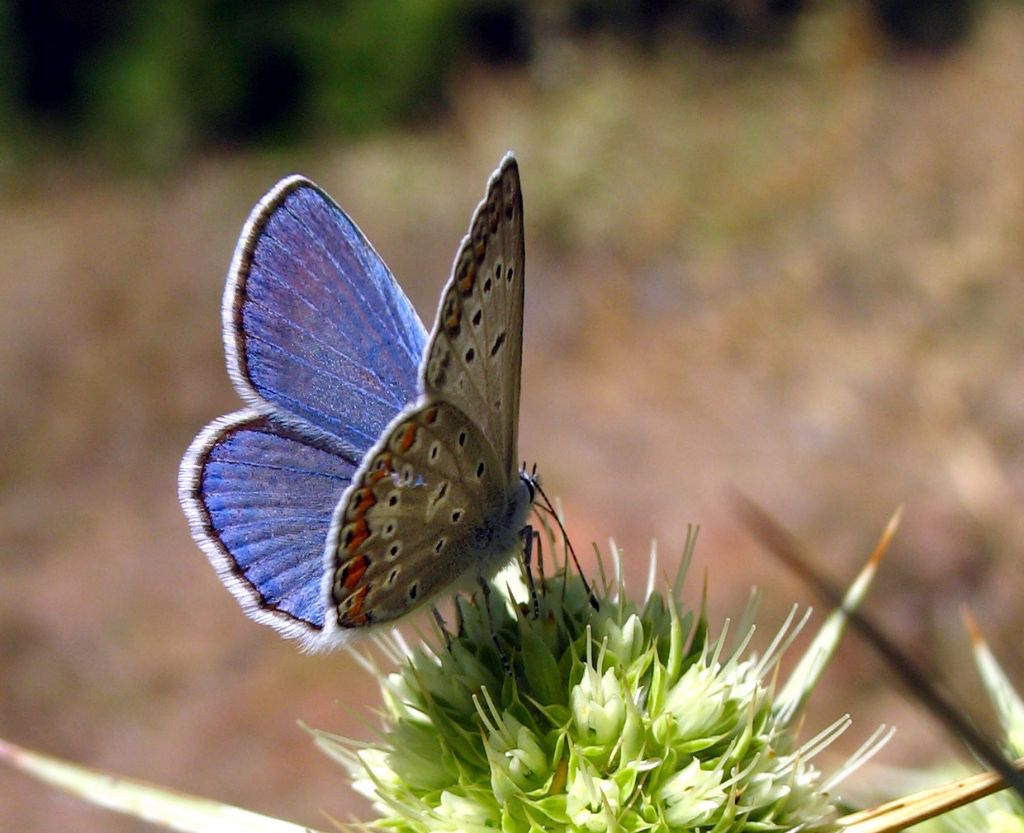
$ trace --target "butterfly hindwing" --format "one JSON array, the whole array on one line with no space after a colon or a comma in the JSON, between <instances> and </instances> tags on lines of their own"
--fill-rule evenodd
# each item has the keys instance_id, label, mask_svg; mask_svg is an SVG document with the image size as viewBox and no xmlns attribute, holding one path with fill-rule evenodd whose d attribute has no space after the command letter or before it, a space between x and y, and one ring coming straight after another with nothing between
<instances>
[{"instance_id":1,"label":"butterfly hindwing","mask_svg":"<svg viewBox=\"0 0 1024 833\"><path fill-rule=\"evenodd\" d=\"M497 524L505 505L506 483L502 467L484 437L459 409L449 403L436 402L403 413L364 464L336 518L336 544L333 563L327 568L332 581L327 590L340 628L353 628L395 619L473 570L486 571L489 523Z\"/></svg>"},{"instance_id":2,"label":"butterfly hindwing","mask_svg":"<svg viewBox=\"0 0 1024 833\"><path fill-rule=\"evenodd\" d=\"M363 452L372 446L397 412L418 396L417 371L426 341L423 326L400 286L361 232L327 194L303 177L290 177L279 182L255 208L245 226L230 269L223 307L224 333L229 372L242 397L254 408L334 436L354 451Z\"/></svg>"},{"instance_id":3,"label":"butterfly hindwing","mask_svg":"<svg viewBox=\"0 0 1024 833\"><path fill-rule=\"evenodd\" d=\"M273 626L286 635L314 640L324 626L325 602L320 591L322 571L319 555L330 527L333 509L355 474L359 462L340 449L327 446L252 411L242 411L214 421L196 438L183 459L179 476L179 496L193 535L249 616Z\"/></svg>"},{"instance_id":4,"label":"butterfly hindwing","mask_svg":"<svg viewBox=\"0 0 1024 833\"><path fill-rule=\"evenodd\" d=\"M446 400L460 407L494 446L495 452L510 476L517 471L517 435L522 345L524 285L524 242L522 197L516 160L509 154L489 181L485 197L476 210L454 262L452 276L442 292L440 305L422 368L423 384L426 397Z\"/></svg>"}]
</instances>

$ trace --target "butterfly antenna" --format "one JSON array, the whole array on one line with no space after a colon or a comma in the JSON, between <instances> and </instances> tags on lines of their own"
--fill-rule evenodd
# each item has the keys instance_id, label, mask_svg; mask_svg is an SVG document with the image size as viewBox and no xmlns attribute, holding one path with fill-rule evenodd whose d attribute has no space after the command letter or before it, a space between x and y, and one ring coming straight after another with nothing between
<instances>
[{"instance_id":1,"label":"butterfly antenna","mask_svg":"<svg viewBox=\"0 0 1024 833\"><path fill-rule=\"evenodd\" d=\"M890 639L874 621L858 610L843 608L843 593L810 564L796 538L781 526L762 509L744 496L736 495L735 500L740 514L748 527L767 549L810 585L834 607L843 609L848 621L878 652L892 671L899 676L910 693L1002 777L1004 782L1024 798L1024 775L1016 770L989 740L976 729L965 709L931 682L924 670Z\"/></svg>"},{"instance_id":2,"label":"butterfly antenna","mask_svg":"<svg viewBox=\"0 0 1024 833\"><path fill-rule=\"evenodd\" d=\"M590 600L591 605L595 611L599 610L599 603L590 585L585 576L570 538L559 514L555 509L550 499L541 486L539 482L535 480L534 485L546 504L548 510L554 518L560 530L571 557Z\"/></svg>"}]
</instances>

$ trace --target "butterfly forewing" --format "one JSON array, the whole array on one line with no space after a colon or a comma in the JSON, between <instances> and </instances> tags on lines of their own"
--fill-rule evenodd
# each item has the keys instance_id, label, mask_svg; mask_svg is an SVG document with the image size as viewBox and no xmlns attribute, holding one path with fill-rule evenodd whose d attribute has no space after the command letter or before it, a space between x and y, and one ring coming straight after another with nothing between
<instances>
[{"instance_id":1,"label":"butterfly forewing","mask_svg":"<svg viewBox=\"0 0 1024 833\"><path fill-rule=\"evenodd\" d=\"M250 215L233 260L225 293L223 316L229 371L241 395L255 408L332 435L360 454L373 445L398 410L417 396L417 370L427 338L421 322L393 276L354 223L321 189L302 177L289 177L272 189Z\"/></svg>"},{"instance_id":2,"label":"butterfly forewing","mask_svg":"<svg viewBox=\"0 0 1024 833\"><path fill-rule=\"evenodd\" d=\"M504 475L490 445L462 412L451 404L439 402L411 410L400 417L377 449L368 457L335 524L338 531L329 591L340 628L351 628L394 619L455 582L465 573L485 566L474 562L487 551L489 525L500 519L505 499Z\"/></svg>"},{"instance_id":3,"label":"butterfly forewing","mask_svg":"<svg viewBox=\"0 0 1024 833\"><path fill-rule=\"evenodd\" d=\"M521 362L524 283L524 243L522 197L517 165L514 158L508 155L490 180L485 197L472 217L470 229L456 256L451 277L444 290L423 365L423 385L426 397L448 401L459 407L493 445L510 483L519 467L516 457Z\"/></svg>"}]
</instances>

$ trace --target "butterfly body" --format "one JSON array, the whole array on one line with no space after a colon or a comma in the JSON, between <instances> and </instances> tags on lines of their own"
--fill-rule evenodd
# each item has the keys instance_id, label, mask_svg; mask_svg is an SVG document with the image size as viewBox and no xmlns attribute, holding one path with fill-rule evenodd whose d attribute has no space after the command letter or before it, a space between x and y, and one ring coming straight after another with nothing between
<instances>
[{"instance_id":1,"label":"butterfly body","mask_svg":"<svg viewBox=\"0 0 1024 833\"><path fill-rule=\"evenodd\" d=\"M533 498L533 480L518 471L516 442L522 333L523 263L522 203L516 162L509 154L495 172L460 247L429 337L397 282L355 225L325 193L301 176L284 179L256 206L242 233L225 289L223 324L229 374L248 408L214 421L198 435L184 457L179 476L179 495L194 536L247 614L316 650L333 647L374 625L392 622L436 595L492 575L518 550Z\"/></svg>"}]
</instances>

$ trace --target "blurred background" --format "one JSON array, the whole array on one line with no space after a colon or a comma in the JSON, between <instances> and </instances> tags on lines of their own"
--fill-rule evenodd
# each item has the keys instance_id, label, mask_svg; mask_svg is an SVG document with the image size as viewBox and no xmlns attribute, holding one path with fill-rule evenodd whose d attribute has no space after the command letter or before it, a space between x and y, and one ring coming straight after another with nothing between
<instances>
[{"instance_id":1,"label":"blurred background","mask_svg":"<svg viewBox=\"0 0 1024 833\"><path fill-rule=\"evenodd\" d=\"M831 576L848 582L899 503L906 518L868 605L900 642L986 718L958 613L968 603L1010 674L1023 677L1021 577L1024 509L1024 5L1016 2L801 2L797 0L324 1L148 0L133 2L7 1L0 15L0 737L64 757L318 826L367 810L296 722L372 739L374 686L345 654L312 658L245 618L190 538L174 494L178 460L193 435L210 419L239 406L224 369L219 316L223 279L240 227L253 204L280 176L302 171L330 191L374 243L427 321L487 176L510 147L520 159L526 205L528 276L520 451L562 500L578 548L613 537L625 548L627 577L641 586L652 539L671 570L692 522L702 529L687 599L697 605L707 571L713 629L739 611L753 583L764 589L761 645L794 603L821 605L752 541L729 507L730 486L753 496L802 537ZM882 762L925 768L959 753L854 636L833 664L808 716L808 734L848 711L856 725L823 763L833 765L882 721L900 727ZM7 830L137 831L146 826L90 808L0 769L0 827ZM870 788L870 765L846 791Z\"/></svg>"}]
</instances>

